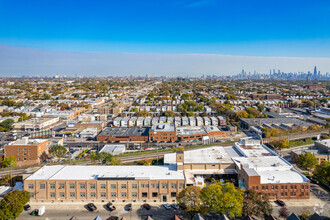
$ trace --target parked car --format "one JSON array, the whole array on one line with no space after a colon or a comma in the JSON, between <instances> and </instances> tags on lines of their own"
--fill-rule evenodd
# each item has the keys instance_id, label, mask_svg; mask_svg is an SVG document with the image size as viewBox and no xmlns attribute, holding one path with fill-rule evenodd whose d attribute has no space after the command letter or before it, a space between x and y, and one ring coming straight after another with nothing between
<instances>
[{"instance_id":1,"label":"parked car","mask_svg":"<svg viewBox=\"0 0 330 220\"><path fill-rule=\"evenodd\" d=\"M179 206L177 204L173 204L171 205L175 210L179 209Z\"/></svg>"},{"instance_id":2,"label":"parked car","mask_svg":"<svg viewBox=\"0 0 330 220\"><path fill-rule=\"evenodd\" d=\"M28 204L24 206L24 210L27 211L29 211L31 208L32 207Z\"/></svg>"},{"instance_id":3,"label":"parked car","mask_svg":"<svg viewBox=\"0 0 330 220\"><path fill-rule=\"evenodd\" d=\"M166 208L164 209L170 210L171 208L171 206L167 203L166 203L162 205Z\"/></svg>"},{"instance_id":4,"label":"parked car","mask_svg":"<svg viewBox=\"0 0 330 220\"><path fill-rule=\"evenodd\" d=\"M116 210L116 207L110 202L109 201L106 205L106 206L109 210L110 212Z\"/></svg>"},{"instance_id":5,"label":"parked car","mask_svg":"<svg viewBox=\"0 0 330 220\"><path fill-rule=\"evenodd\" d=\"M119 217L115 216L110 216L110 217L106 219L108 220L119 220Z\"/></svg>"},{"instance_id":6,"label":"parked car","mask_svg":"<svg viewBox=\"0 0 330 220\"><path fill-rule=\"evenodd\" d=\"M97 210L97 208L93 203L89 203L88 202L87 207L89 210L89 211L93 211Z\"/></svg>"},{"instance_id":7,"label":"parked car","mask_svg":"<svg viewBox=\"0 0 330 220\"><path fill-rule=\"evenodd\" d=\"M45 212L45 206L42 206L38 209L36 209L31 212L30 215L37 216L42 216Z\"/></svg>"},{"instance_id":8,"label":"parked car","mask_svg":"<svg viewBox=\"0 0 330 220\"><path fill-rule=\"evenodd\" d=\"M132 204L130 203L126 205L125 208L126 211L132 211Z\"/></svg>"},{"instance_id":9,"label":"parked car","mask_svg":"<svg viewBox=\"0 0 330 220\"><path fill-rule=\"evenodd\" d=\"M143 207L148 210L152 209L151 208L151 207L148 203L144 203L146 204L143 204Z\"/></svg>"},{"instance_id":10,"label":"parked car","mask_svg":"<svg viewBox=\"0 0 330 220\"><path fill-rule=\"evenodd\" d=\"M286 206L285 202L281 200L277 200L275 201L278 205L282 206Z\"/></svg>"}]
</instances>

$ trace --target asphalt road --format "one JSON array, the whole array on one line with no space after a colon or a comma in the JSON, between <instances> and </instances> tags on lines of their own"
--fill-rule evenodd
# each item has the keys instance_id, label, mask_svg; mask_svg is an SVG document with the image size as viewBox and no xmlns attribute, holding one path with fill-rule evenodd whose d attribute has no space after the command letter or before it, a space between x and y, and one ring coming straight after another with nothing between
<instances>
[{"instance_id":1,"label":"asphalt road","mask_svg":"<svg viewBox=\"0 0 330 220\"><path fill-rule=\"evenodd\" d=\"M50 207L46 205L46 211L42 218L44 220L47 216L51 220L68 220L72 218L78 220L93 220L96 216L100 216L104 220L112 216L124 217L128 220L135 220L144 219L148 216L158 220L167 220L171 219L174 215L178 215L182 219L190 219L181 209L175 211L172 207L170 210L166 210L162 205L158 205L152 206L151 210L146 210L140 203L139 205L133 204L133 211L127 211L124 209L124 205L116 205L116 210L112 212L109 211L104 207L105 203L100 205L96 204L97 210L93 212L88 211L83 204L79 205L72 205L65 207L65 203L62 209L58 207ZM42 217L37 217L29 215L30 211L41 206L35 206L31 205L32 209L29 211L25 211L16 219L20 220L39 219Z\"/></svg>"}]
</instances>

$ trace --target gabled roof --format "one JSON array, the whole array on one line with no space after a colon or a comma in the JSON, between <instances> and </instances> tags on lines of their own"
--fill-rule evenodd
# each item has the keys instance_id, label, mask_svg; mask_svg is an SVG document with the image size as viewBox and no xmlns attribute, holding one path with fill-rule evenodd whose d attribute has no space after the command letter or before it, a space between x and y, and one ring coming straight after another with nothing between
<instances>
[{"instance_id":1,"label":"gabled roof","mask_svg":"<svg viewBox=\"0 0 330 220\"><path fill-rule=\"evenodd\" d=\"M316 213L314 213L314 214L310 216L309 220L320 220L323 218L319 217L321 216Z\"/></svg>"},{"instance_id":2,"label":"gabled roof","mask_svg":"<svg viewBox=\"0 0 330 220\"><path fill-rule=\"evenodd\" d=\"M294 213L293 213L286 219L289 220L300 220L300 218Z\"/></svg>"},{"instance_id":3,"label":"gabled roof","mask_svg":"<svg viewBox=\"0 0 330 220\"><path fill-rule=\"evenodd\" d=\"M176 215L175 215L170 219L173 220L182 220Z\"/></svg>"},{"instance_id":4,"label":"gabled roof","mask_svg":"<svg viewBox=\"0 0 330 220\"><path fill-rule=\"evenodd\" d=\"M231 220L224 214L223 214L217 219L220 220Z\"/></svg>"}]
</instances>

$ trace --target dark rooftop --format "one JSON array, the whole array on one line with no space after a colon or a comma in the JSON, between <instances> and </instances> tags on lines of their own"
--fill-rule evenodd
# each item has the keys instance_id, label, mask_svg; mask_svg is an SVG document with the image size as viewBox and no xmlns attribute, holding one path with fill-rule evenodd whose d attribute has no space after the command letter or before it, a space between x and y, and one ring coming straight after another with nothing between
<instances>
[{"instance_id":1,"label":"dark rooftop","mask_svg":"<svg viewBox=\"0 0 330 220\"><path fill-rule=\"evenodd\" d=\"M119 136L148 136L149 134L150 127L141 127L143 128L137 127L108 127L104 129L98 136Z\"/></svg>"}]
</instances>

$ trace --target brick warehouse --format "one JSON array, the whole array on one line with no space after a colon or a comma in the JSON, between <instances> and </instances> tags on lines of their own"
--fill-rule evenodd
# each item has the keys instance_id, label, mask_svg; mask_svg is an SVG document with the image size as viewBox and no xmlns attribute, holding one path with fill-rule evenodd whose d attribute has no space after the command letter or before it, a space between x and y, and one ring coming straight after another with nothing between
<instances>
[{"instance_id":1,"label":"brick warehouse","mask_svg":"<svg viewBox=\"0 0 330 220\"><path fill-rule=\"evenodd\" d=\"M106 127L97 137L97 141L114 142L147 142L149 139L149 127L140 127L142 128L136 127Z\"/></svg>"},{"instance_id":2,"label":"brick warehouse","mask_svg":"<svg viewBox=\"0 0 330 220\"><path fill-rule=\"evenodd\" d=\"M187 186L192 185L204 187L211 183L210 179L232 181L236 186L246 189L253 189L267 193L271 199L309 199L310 181L296 170L289 163L262 144L260 140L252 138L245 138L231 147L222 147L218 146L188 151L181 151L164 155L164 161L165 165L161 166L66 166L62 165L52 166L45 166L24 180L24 189L31 193L31 200L60 200L83 201L106 200L127 202L142 201L174 202L178 193Z\"/></svg>"}]
</instances>

